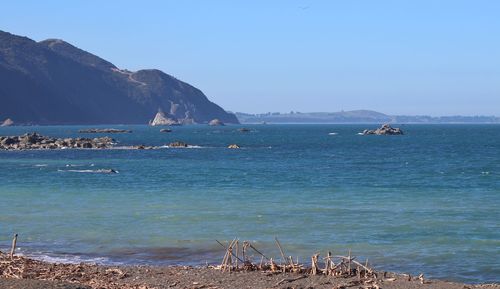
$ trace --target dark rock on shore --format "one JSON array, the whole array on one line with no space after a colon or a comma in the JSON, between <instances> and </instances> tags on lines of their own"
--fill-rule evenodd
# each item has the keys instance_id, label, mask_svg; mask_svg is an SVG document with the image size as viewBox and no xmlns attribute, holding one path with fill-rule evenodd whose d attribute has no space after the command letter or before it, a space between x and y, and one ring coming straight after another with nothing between
<instances>
[{"instance_id":1,"label":"dark rock on shore","mask_svg":"<svg viewBox=\"0 0 500 289\"><path fill-rule=\"evenodd\" d=\"M404 134L402 130L399 128L392 128L389 124L385 124L381 127L375 130L364 130L362 134L365 135L402 135Z\"/></svg>"},{"instance_id":2,"label":"dark rock on shore","mask_svg":"<svg viewBox=\"0 0 500 289\"><path fill-rule=\"evenodd\" d=\"M213 126L222 126L226 125L220 120L218 119L215 119L211 120L208 124L208 125Z\"/></svg>"},{"instance_id":3,"label":"dark rock on shore","mask_svg":"<svg viewBox=\"0 0 500 289\"><path fill-rule=\"evenodd\" d=\"M9 126L15 125L14 124L14 122L9 118L8 118L4 120L0 126L4 127Z\"/></svg>"},{"instance_id":4,"label":"dark rock on shore","mask_svg":"<svg viewBox=\"0 0 500 289\"><path fill-rule=\"evenodd\" d=\"M28 133L21 136L0 136L0 150L26 150L49 149L63 149L70 148L93 149L104 149L113 147L114 143L113 139L109 137L93 138L54 138L41 135L35 132L36 133Z\"/></svg>"},{"instance_id":5,"label":"dark rock on shore","mask_svg":"<svg viewBox=\"0 0 500 289\"><path fill-rule=\"evenodd\" d=\"M119 129L100 129L92 128L94 129L89 129L79 130L79 133L132 133L132 131L131 130Z\"/></svg>"}]
</instances>

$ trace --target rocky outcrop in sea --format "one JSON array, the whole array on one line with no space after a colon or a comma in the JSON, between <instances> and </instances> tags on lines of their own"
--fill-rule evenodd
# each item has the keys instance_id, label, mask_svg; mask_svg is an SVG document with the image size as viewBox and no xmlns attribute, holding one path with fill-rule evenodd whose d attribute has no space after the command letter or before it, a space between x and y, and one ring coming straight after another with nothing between
<instances>
[{"instance_id":1,"label":"rocky outcrop in sea","mask_svg":"<svg viewBox=\"0 0 500 289\"><path fill-rule=\"evenodd\" d=\"M172 142L168 144L168 147L171 148L186 148L190 146L186 143L181 141L174 141L176 142Z\"/></svg>"},{"instance_id":2,"label":"rocky outcrop in sea","mask_svg":"<svg viewBox=\"0 0 500 289\"><path fill-rule=\"evenodd\" d=\"M46 136L43 136L35 132L36 133L29 133L19 136L0 136L0 150L30 150L53 149L65 149L69 148L88 149L103 149L112 148L114 144L114 140L110 137L90 138L54 138Z\"/></svg>"},{"instance_id":3,"label":"rocky outcrop in sea","mask_svg":"<svg viewBox=\"0 0 500 289\"><path fill-rule=\"evenodd\" d=\"M222 126L226 125L220 120L218 119L215 119L211 120L208 124L208 125L213 126Z\"/></svg>"},{"instance_id":4,"label":"rocky outcrop in sea","mask_svg":"<svg viewBox=\"0 0 500 289\"><path fill-rule=\"evenodd\" d=\"M0 125L1 126L3 127L10 126L14 125L14 122L9 118L8 118L4 120Z\"/></svg>"},{"instance_id":5,"label":"rocky outcrop in sea","mask_svg":"<svg viewBox=\"0 0 500 289\"><path fill-rule=\"evenodd\" d=\"M362 132L363 135L402 135L404 134L402 130L399 128L394 128L389 125L389 124L385 124L381 127L375 130L369 130L367 129Z\"/></svg>"},{"instance_id":6,"label":"rocky outcrop in sea","mask_svg":"<svg viewBox=\"0 0 500 289\"><path fill-rule=\"evenodd\" d=\"M164 113L164 112L160 110L155 116L154 118L150 123L151 126L169 126L180 125L183 124L176 119L168 116Z\"/></svg>"},{"instance_id":7,"label":"rocky outcrop in sea","mask_svg":"<svg viewBox=\"0 0 500 289\"><path fill-rule=\"evenodd\" d=\"M114 128L108 129L98 129L95 128L91 129L87 129L79 130L79 133L132 133L132 131L131 130L119 129L112 129Z\"/></svg>"}]
</instances>

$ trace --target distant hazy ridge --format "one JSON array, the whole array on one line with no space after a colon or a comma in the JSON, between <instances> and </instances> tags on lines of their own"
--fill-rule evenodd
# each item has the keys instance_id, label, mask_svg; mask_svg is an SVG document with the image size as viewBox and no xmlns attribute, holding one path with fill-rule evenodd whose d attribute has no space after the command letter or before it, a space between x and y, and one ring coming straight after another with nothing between
<instances>
[{"instance_id":1,"label":"distant hazy ridge","mask_svg":"<svg viewBox=\"0 0 500 289\"><path fill-rule=\"evenodd\" d=\"M250 114L237 112L236 114L241 123L260 123L264 122L271 123L500 123L500 118L495 116L443 116L439 117L423 116L411 116L399 115L393 116L374 111L366 110L353 110L355 111L328 112L302 113L299 112L279 113Z\"/></svg>"},{"instance_id":2,"label":"distant hazy ridge","mask_svg":"<svg viewBox=\"0 0 500 289\"><path fill-rule=\"evenodd\" d=\"M160 109L173 117L186 122L205 123L215 118L227 123L238 123L237 118L209 100L200 90L161 71L153 69L141 70L135 72L119 69L111 63L61 40L51 39L39 42L23 37L0 31L0 122L8 118L19 124L147 124Z\"/></svg>"}]
</instances>

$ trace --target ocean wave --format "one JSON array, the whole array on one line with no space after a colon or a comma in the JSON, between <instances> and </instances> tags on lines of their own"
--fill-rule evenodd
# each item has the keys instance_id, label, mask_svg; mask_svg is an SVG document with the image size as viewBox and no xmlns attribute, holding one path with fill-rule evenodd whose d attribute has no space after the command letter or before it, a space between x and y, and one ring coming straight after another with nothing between
<instances>
[{"instance_id":1,"label":"ocean wave","mask_svg":"<svg viewBox=\"0 0 500 289\"><path fill-rule=\"evenodd\" d=\"M187 145L186 147L182 147L174 146L173 147L166 145L167 146L162 146L162 148L166 148L179 149L177 148L184 149L194 149L209 148L207 147L200 146L196 145Z\"/></svg>"},{"instance_id":2,"label":"ocean wave","mask_svg":"<svg viewBox=\"0 0 500 289\"><path fill-rule=\"evenodd\" d=\"M92 170L88 169L82 170L75 170L71 169L67 170L63 170L60 169L57 171L62 172L66 172L85 173L92 173L111 174L115 174L119 173L119 171L112 169L102 169Z\"/></svg>"},{"instance_id":3,"label":"ocean wave","mask_svg":"<svg viewBox=\"0 0 500 289\"><path fill-rule=\"evenodd\" d=\"M84 167L88 166L93 167L94 165L93 163L88 165L84 164L66 164L66 167Z\"/></svg>"},{"instance_id":4,"label":"ocean wave","mask_svg":"<svg viewBox=\"0 0 500 289\"><path fill-rule=\"evenodd\" d=\"M32 252L34 253L18 254L20 255L37 260L52 263L78 264L83 263L92 263L104 265L120 265L123 263L117 262L112 262L109 258L105 257L95 257L76 255L63 254L61 255L51 255L40 252Z\"/></svg>"},{"instance_id":5,"label":"ocean wave","mask_svg":"<svg viewBox=\"0 0 500 289\"><path fill-rule=\"evenodd\" d=\"M328 133L328 135L338 135L338 133L336 132L332 132Z\"/></svg>"}]
</instances>

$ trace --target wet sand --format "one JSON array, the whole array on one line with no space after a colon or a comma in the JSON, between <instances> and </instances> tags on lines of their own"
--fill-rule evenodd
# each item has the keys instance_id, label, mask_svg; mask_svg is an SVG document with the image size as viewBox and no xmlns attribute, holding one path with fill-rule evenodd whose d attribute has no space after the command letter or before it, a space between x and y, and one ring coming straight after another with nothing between
<instances>
[{"instance_id":1,"label":"wet sand","mask_svg":"<svg viewBox=\"0 0 500 289\"><path fill-rule=\"evenodd\" d=\"M146 266L106 266L91 264L55 264L19 257L12 261L5 254L0 256L0 288L24 289L45 288L51 289L102 288L116 289L189 288L205 289L226 288L252 288L256 289L275 288L316 288L320 289L345 288L395 288L412 289L416 288L429 289L439 288L450 289L483 288L491 288L500 289L500 284L489 284L473 285L435 280L424 280L424 283L414 276L410 282L407 276L388 273L385 278L383 272L379 272L377 278L340 277L294 273L277 273L257 271L227 272L212 268L200 267L168 266L164 267Z\"/></svg>"}]
</instances>

